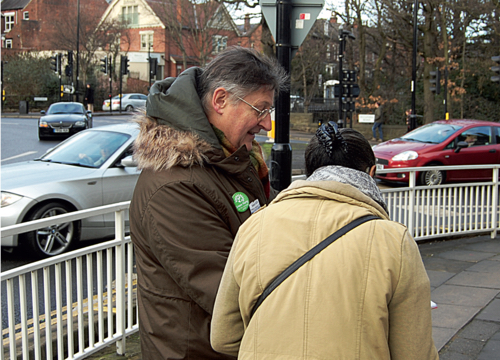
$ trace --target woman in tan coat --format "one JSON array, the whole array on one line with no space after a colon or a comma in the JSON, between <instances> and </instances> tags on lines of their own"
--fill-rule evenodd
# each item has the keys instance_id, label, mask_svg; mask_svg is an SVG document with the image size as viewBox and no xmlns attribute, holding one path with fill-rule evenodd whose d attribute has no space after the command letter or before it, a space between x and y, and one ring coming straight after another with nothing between
<instances>
[{"instance_id":1,"label":"woman in tan coat","mask_svg":"<svg viewBox=\"0 0 500 360\"><path fill-rule=\"evenodd\" d=\"M438 359L438 354L433 342L430 301L430 285L416 243L403 225L389 220L385 204L373 178L375 171L375 158L369 144L361 134L351 129L337 130L333 122L321 126L306 151L307 180L294 182L267 207L256 212L240 229L230 253L217 295L211 326L211 344L216 351L247 359ZM335 231L354 220L366 215L374 215L380 218L360 225L330 245L286 279L268 296L251 317L251 312L259 296L272 280L297 259Z\"/></svg>"}]
</instances>

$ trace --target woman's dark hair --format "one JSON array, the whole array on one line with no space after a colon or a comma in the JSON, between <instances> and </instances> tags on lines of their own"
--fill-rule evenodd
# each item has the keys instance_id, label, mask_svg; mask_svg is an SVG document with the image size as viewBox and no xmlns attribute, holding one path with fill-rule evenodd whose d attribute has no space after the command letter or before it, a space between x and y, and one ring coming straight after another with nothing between
<instances>
[{"instance_id":1,"label":"woman's dark hair","mask_svg":"<svg viewBox=\"0 0 500 360\"><path fill-rule=\"evenodd\" d=\"M337 165L365 172L369 171L376 162L374 153L369 143L362 134L353 129L349 128L337 129L336 123L330 122L327 124L321 125L318 129L315 136L312 138L305 151L305 160L306 176L310 176L315 170L321 167L331 165Z\"/></svg>"}]
</instances>

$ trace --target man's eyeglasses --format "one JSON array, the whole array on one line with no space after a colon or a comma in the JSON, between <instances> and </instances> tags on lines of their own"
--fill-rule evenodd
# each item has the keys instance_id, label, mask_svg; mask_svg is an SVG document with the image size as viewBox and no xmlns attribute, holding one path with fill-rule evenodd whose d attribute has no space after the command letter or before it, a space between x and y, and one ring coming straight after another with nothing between
<instances>
[{"instance_id":1,"label":"man's eyeglasses","mask_svg":"<svg viewBox=\"0 0 500 360\"><path fill-rule=\"evenodd\" d=\"M260 110L254 106L243 99L235 95L236 98L241 101L248 105L255 110L258 114L258 120L261 120L265 118L269 113L270 116L275 109L274 107L269 107L271 108L267 109Z\"/></svg>"}]
</instances>

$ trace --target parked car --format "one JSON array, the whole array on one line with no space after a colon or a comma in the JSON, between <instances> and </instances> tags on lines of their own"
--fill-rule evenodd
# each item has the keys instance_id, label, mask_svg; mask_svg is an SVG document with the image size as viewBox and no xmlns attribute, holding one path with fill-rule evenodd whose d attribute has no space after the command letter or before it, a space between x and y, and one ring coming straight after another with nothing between
<instances>
[{"instance_id":1,"label":"parked car","mask_svg":"<svg viewBox=\"0 0 500 360\"><path fill-rule=\"evenodd\" d=\"M39 140L44 140L57 137L68 137L78 132L92 127L93 124L91 111L85 109L83 104L75 102L60 102L51 104L46 112L42 109L38 124L38 134Z\"/></svg>"},{"instance_id":2,"label":"parked car","mask_svg":"<svg viewBox=\"0 0 500 360\"><path fill-rule=\"evenodd\" d=\"M139 108L145 108L146 104L147 96L143 94L137 93L131 93L129 94L123 94L121 99L122 104L121 109L130 112L135 110ZM120 94L111 99L112 107L112 111L120 111ZM102 108L103 111L110 111L110 99L104 100Z\"/></svg>"},{"instance_id":3,"label":"parked car","mask_svg":"<svg viewBox=\"0 0 500 360\"><path fill-rule=\"evenodd\" d=\"M388 169L412 167L490 164L500 164L500 123L475 120L440 120L420 127L398 138L381 143L373 148L377 163L377 169ZM437 185L447 182L488 180L492 178L492 170L457 170L449 171L443 170L422 171L417 173L418 183L428 185ZM386 181L409 182L408 173L388 173L375 175L377 178Z\"/></svg>"},{"instance_id":4,"label":"parked car","mask_svg":"<svg viewBox=\"0 0 500 360\"><path fill-rule=\"evenodd\" d=\"M134 187L140 174L132 157L132 145L139 131L137 124L125 123L94 128L83 131L67 139L37 159L2 166L1 179L1 223L3 227L28 221L85 209L131 200ZM114 214L106 214L37 230L15 236L1 238L2 249L7 250L19 248L40 258L56 255L68 250L79 240L101 239L114 235Z\"/></svg>"}]
</instances>

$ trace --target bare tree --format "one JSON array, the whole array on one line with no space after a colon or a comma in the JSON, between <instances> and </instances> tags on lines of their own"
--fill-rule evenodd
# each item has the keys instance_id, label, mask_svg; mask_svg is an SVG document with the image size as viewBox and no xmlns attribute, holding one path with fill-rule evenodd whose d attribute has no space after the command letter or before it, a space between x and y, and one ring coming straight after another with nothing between
<instances>
[{"instance_id":1,"label":"bare tree","mask_svg":"<svg viewBox=\"0 0 500 360\"><path fill-rule=\"evenodd\" d=\"M189 60L203 66L208 62L213 53L225 47L235 36L237 29L228 12L223 3L211 0L194 1L188 0L167 0L151 4L156 14L162 21L166 29L166 35L165 42L168 47L178 49L183 58L183 65L186 69ZM189 59L190 56L195 58Z\"/></svg>"},{"instance_id":2,"label":"bare tree","mask_svg":"<svg viewBox=\"0 0 500 360\"><path fill-rule=\"evenodd\" d=\"M82 81L85 83L89 74L99 62L96 53L101 51L105 51L117 54L119 50L120 39L123 47L123 42L122 33L127 40L125 29L126 25L119 19L109 19L102 23L99 19L89 12L80 12L80 19L79 50L77 48L77 13L69 13L64 17L59 18L54 24L57 30L50 40L53 47L57 49L73 50L75 57L78 51L79 61L79 72L82 77Z\"/></svg>"}]
</instances>

